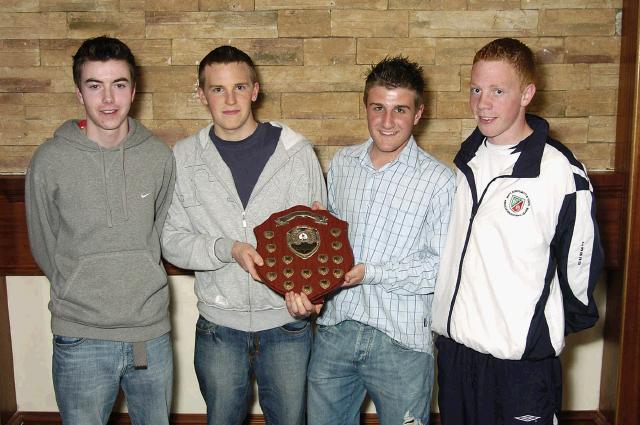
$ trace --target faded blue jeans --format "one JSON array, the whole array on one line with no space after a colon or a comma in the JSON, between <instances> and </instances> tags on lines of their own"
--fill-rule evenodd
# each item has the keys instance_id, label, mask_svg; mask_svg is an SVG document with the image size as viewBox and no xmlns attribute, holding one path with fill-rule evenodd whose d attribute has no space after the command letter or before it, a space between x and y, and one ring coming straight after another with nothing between
<instances>
[{"instance_id":1,"label":"faded blue jeans","mask_svg":"<svg viewBox=\"0 0 640 425\"><path fill-rule=\"evenodd\" d=\"M270 425L303 425L305 416L305 401L306 373L311 347L312 336L310 323L306 320L293 322L281 327L255 332L245 332L218 325L208 321L201 316L196 324L195 368L201 391L207 407L207 425L239 425L243 423L252 394L252 374L255 374L258 386L259 400L266 423Z\"/></svg>"},{"instance_id":2,"label":"faded blue jeans","mask_svg":"<svg viewBox=\"0 0 640 425\"><path fill-rule=\"evenodd\" d=\"M433 355L408 349L373 327L349 320L332 326L318 326L308 372L308 425L355 425L360 423L360 408L367 392L375 406L381 425L419 424L428 425L432 389L434 377L434 362Z\"/></svg>"},{"instance_id":3,"label":"faded blue jeans","mask_svg":"<svg viewBox=\"0 0 640 425\"><path fill-rule=\"evenodd\" d=\"M167 334L146 342L148 369L135 369L133 361L133 343L54 336L53 345L53 380L56 399L64 425L103 425L107 423L120 387L125 394L132 425L168 425L172 394L173 363L171 337Z\"/></svg>"}]
</instances>

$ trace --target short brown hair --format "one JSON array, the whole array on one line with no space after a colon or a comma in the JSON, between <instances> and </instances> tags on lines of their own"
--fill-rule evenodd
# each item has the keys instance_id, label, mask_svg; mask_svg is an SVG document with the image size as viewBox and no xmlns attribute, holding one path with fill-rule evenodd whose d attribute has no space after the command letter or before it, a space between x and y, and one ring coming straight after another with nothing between
<instances>
[{"instance_id":1,"label":"short brown hair","mask_svg":"<svg viewBox=\"0 0 640 425\"><path fill-rule=\"evenodd\" d=\"M424 103L424 95L425 83L422 74L422 68L415 62L410 61L407 57L397 56L390 58L386 57L376 64L372 66L366 79L363 100L366 105L369 91L372 87L381 86L388 88L386 89L404 88L415 92L415 106L417 108Z\"/></svg>"},{"instance_id":2,"label":"short brown hair","mask_svg":"<svg viewBox=\"0 0 640 425\"><path fill-rule=\"evenodd\" d=\"M512 65L520 79L521 83L523 87L531 83L535 84L536 70L533 53L526 45L517 39L509 38L501 38L492 41L477 51L473 60L473 64L479 61L504 61Z\"/></svg>"},{"instance_id":3,"label":"short brown hair","mask_svg":"<svg viewBox=\"0 0 640 425\"><path fill-rule=\"evenodd\" d=\"M228 45L223 45L216 48L210 52L200 61L198 71L198 79L199 87L203 88L205 83L205 68L209 65L218 64L241 63L245 63L249 68L250 72L251 84L256 83L258 80L256 68L250 56L243 51L235 47Z\"/></svg>"},{"instance_id":4,"label":"short brown hair","mask_svg":"<svg viewBox=\"0 0 640 425\"><path fill-rule=\"evenodd\" d=\"M118 39L105 36L100 36L85 40L73 57L73 76L76 87L80 88L82 83L81 79L82 69L85 63L90 62L105 62L109 60L121 60L126 62L130 72L131 84L135 89L136 83L136 64L134 56L128 46Z\"/></svg>"}]
</instances>

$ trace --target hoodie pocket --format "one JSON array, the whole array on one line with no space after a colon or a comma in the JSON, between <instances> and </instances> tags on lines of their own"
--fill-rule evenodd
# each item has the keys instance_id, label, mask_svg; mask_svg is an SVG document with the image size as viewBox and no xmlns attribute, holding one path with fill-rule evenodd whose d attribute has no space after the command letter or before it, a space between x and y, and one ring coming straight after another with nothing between
<instances>
[{"instance_id":1,"label":"hoodie pocket","mask_svg":"<svg viewBox=\"0 0 640 425\"><path fill-rule=\"evenodd\" d=\"M60 297L56 310L59 316L71 321L97 327L109 328L145 326L161 321L167 313L168 303L168 288L165 270L154 261L147 250L133 250L120 252L94 254L80 257L79 262Z\"/></svg>"},{"instance_id":2,"label":"hoodie pocket","mask_svg":"<svg viewBox=\"0 0 640 425\"><path fill-rule=\"evenodd\" d=\"M199 301L208 306L224 310L237 311L249 311L248 279L247 274L237 263L229 263L217 270L209 272L197 273L195 292Z\"/></svg>"}]
</instances>

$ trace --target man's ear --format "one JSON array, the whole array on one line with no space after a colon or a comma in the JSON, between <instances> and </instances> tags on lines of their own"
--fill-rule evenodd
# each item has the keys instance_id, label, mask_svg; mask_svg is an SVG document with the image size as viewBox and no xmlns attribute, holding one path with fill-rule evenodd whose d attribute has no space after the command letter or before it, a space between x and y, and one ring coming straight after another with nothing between
<instances>
[{"instance_id":1,"label":"man's ear","mask_svg":"<svg viewBox=\"0 0 640 425\"><path fill-rule=\"evenodd\" d=\"M260 86L258 82L253 83L253 87L251 99L254 103L257 100L259 92L259 88Z\"/></svg>"},{"instance_id":2,"label":"man's ear","mask_svg":"<svg viewBox=\"0 0 640 425\"><path fill-rule=\"evenodd\" d=\"M525 87L525 88L522 94L521 101L521 106L525 107L529 105L533 98L536 92L536 88L535 84L531 83Z\"/></svg>"},{"instance_id":3,"label":"man's ear","mask_svg":"<svg viewBox=\"0 0 640 425\"><path fill-rule=\"evenodd\" d=\"M75 92L76 98L81 105L84 105L84 102L82 94L79 88L76 85L76 94Z\"/></svg>"},{"instance_id":4,"label":"man's ear","mask_svg":"<svg viewBox=\"0 0 640 425\"><path fill-rule=\"evenodd\" d=\"M206 97L202 88L200 87L198 87L197 92L197 94L202 104L208 106L208 103Z\"/></svg>"},{"instance_id":5,"label":"man's ear","mask_svg":"<svg viewBox=\"0 0 640 425\"><path fill-rule=\"evenodd\" d=\"M416 112L416 114L414 118L414 126L417 125L424 111L424 104L421 104Z\"/></svg>"}]
</instances>

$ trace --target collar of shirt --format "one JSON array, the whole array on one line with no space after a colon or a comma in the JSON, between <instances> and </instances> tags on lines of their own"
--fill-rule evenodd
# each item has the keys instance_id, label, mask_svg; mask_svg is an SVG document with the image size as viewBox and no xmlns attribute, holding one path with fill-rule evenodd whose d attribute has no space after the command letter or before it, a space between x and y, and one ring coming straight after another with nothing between
<instances>
[{"instance_id":1,"label":"collar of shirt","mask_svg":"<svg viewBox=\"0 0 640 425\"><path fill-rule=\"evenodd\" d=\"M413 135L411 135L407 144L400 153L397 158L382 167L378 171L382 171L386 169L396 162L399 162L409 167L417 168L418 164L418 147ZM358 159L362 165L369 168L373 168L369 153L373 141L371 137L357 149L351 150L350 155Z\"/></svg>"}]
</instances>

